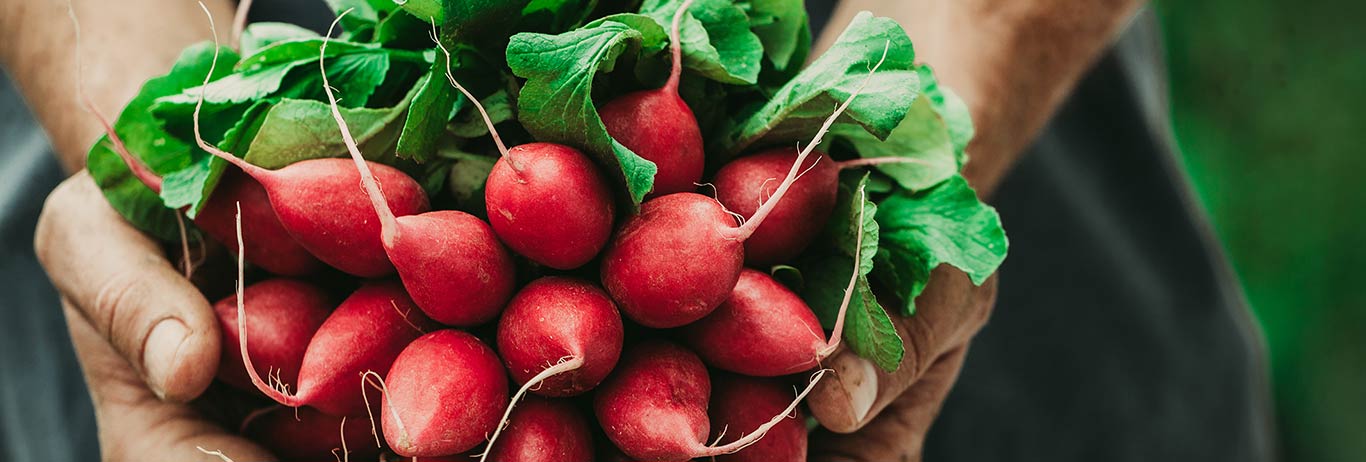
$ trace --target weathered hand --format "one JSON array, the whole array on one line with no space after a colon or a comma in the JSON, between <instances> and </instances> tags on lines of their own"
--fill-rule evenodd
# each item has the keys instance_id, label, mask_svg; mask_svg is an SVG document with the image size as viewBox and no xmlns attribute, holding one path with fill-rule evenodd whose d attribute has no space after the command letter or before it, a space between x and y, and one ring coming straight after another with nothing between
<instances>
[{"instance_id":1,"label":"weathered hand","mask_svg":"<svg viewBox=\"0 0 1366 462\"><path fill-rule=\"evenodd\" d=\"M840 351L824 364L835 372L819 385L808 398L810 409L823 426L811 436L809 460L813 462L858 462L919 461L926 433L956 380L963 363L970 340L985 325L995 301L997 286L994 276L981 286L974 286L964 273L948 267L933 270L929 286L917 300L917 313L910 317L893 317L906 346L906 354L898 371L887 373L849 351Z\"/></svg>"},{"instance_id":2,"label":"weathered hand","mask_svg":"<svg viewBox=\"0 0 1366 462\"><path fill-rule=\"evenodd\" d=\"M94 402L103 460L212 460L195 447L220 450L238 460L269 460L271 455L205 419L186 402L202 394L214 378L220 354L220 335L215 314L199 290L169 263L157 243L129 226L107 203L89 175L83 171L64 181L48 198L37 228L35 247L42 264L61 293L68 326Z\"/></svg>"}]
</instances>

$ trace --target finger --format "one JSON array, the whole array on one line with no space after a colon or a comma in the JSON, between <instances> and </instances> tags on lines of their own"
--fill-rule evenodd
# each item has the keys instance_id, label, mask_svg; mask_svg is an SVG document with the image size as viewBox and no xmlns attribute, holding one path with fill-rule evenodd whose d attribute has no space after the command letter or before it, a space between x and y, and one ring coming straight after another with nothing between
<instances>
[{"instance_id":1,"label":"finger","mask_svg":"<svg viewBox=\"0 0 1366 462\"><path fill-rule=\"evenodd\" d=\"M941 410L943 402L955 382L965 357L966 347L961 347L942 357L906 392L894 400L864 428L854 434L840 434L821 429L812 434L811 451L808 460L812 462L866 462L898 461L917 462L921 460L925 438L932 423Z\"/></svg>"},{"instance_id":2,"label":"finger","mask_svg":"<svg viewBox=\"0 0 1366 462\"><path fill-rule=\"evenodd\" d=\"M905 355L897 371L888 373L847 349L838 352L823 364L834 371L833 376L817 385L808 399L813 416L827 429L841 433L855 432L877 415L881 410L919 380L928 370L931 364L946 353L967 344L985 323L995 302L996 278L991 278L981 286L974 286L965 274L955 269L942 267L932 272L931 282L916 301L917 311L912 317L892 316L905 346Z\"/></svg>"},{"instance_id":3,"label":"finger","mask_svg":"<svg viewBox=\"0 0 1366 462\"><path fill-rule=\"evenodd\" d=\"M223 429L203 419L187 405L162 401L151 393L138 375L129 368L127 362L73 305L64 300L63 305L72 339L90 390L95 409L103 460L181 460L185 461L218 460L201 453L196 447L220 451L239 461L275 460L268 452L244 439L230 434Z\"/></svg>"},{"instance_id":4,"label":"finger","mask_svg":"<svg viewBox=\"0 0 1366 462\"><path fill-rule=\"evenodd\" d=\"M211 382L217 368L220 347L217 320L208 302L166 259L156 243L130 226L109 206L89 175L82 171L62 183L48 198L38 224L35 249L49 276L60 291L73 302L83 316L127 361L159 397L175 401L185 401L201 393Z\"/></svg>"}]
</instances>

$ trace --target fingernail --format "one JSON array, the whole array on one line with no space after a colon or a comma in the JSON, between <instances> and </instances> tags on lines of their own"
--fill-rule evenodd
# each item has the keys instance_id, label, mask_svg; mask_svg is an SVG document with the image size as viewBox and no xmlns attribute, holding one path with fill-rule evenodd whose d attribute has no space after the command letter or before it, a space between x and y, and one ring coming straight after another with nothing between
<instances>
[{"instance_id":1,"label":"fingernail","mask_svg":"<svg viewBox=\"0 0 1366 462\"><path fill-rule=\"evenodd\" d=\"M851 406L857 422L862 423L868 416L877 398L878 382L878 376L876 367L872 362L862 358L856 358L857 363L861 369L863 380L859 381L849 393Z\"/></svg>"},{"instance_id":2,"label":"fingernail","mask_svg":"<svg viewBox=\"0 0 1366 462\"><path fill-rule=\"evenodd\" d=\"M177 362L180 350L188 335L188 330L186 326L180 319L169 318L158 322L149 333L144 343L142 355L144 372L147 377L147 382L157 396L164 399L168 382L177 366Z\"/></svg>"}]
</instances>

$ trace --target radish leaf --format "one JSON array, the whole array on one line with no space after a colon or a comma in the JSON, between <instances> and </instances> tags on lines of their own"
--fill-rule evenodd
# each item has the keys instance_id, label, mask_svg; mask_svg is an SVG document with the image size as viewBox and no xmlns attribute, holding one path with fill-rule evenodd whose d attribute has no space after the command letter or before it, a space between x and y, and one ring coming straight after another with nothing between
<instances>
[{"instance_id":1,"label":"radish leaf","mask_svg":"<svg viewBox=\"0 0 1366 462\"><path fill-rule=\"evenodd\" d=\"M683 65L710 79L731 84L752 84L757 81L763 56L763 46L759 39L749 28L749 22L743 10L728 0L698 0L691 5L680 26L680 38L683 54ZM654 18L666 31L671 27L672 19L683 0L647 0L641 8L640 13Z\"/></svg>"}]
</instances>

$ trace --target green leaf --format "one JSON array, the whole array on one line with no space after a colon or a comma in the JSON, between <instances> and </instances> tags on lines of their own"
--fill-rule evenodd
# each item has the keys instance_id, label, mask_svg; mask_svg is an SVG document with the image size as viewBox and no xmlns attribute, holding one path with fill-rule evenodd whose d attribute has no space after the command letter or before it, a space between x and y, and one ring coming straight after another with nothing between
<instances>
[{"instance_id":1,"label":"green leaf","mask_svg":"<svg viewBox=\"0 0 1366 462\"><path fill-rule=\"evenodd\" d=\"M966 105L950 88L940 85L930 66L922 64L916 67L922 83L922 93L926 96L934 110L947 127L950 139L954 147L957 161L960 166L966 162L967 158L965 152L966 147L976 133L971 116Z\"/></svg>"},{"instance_id":2,"label":"green leaf","mask_svg":"<svg viewBox=\"0 0 1366 462\"><path fill-rule=\"evenodd\" d=\"M396 148L396 155L400 158L411 159L418 162L424 162L435 153L437 143L445 132L445 128L460 95L447 81L445 60L438 60L417 86L418 90L413 99Z\"/></svg>"},{"instance_id":3,"label":"green leaf","mask_svg":"<svg viewBox=\"0 0 1366 462\"><path fill-rule=\"evenodd\" d=\"M806 284L802 295L826 328L833 328L854 268L855 251L860 248L857 237L862 236L862 249L858 254L858 276L851 296L844 327L845 341L856 354L872 361L887 372L897 370L904 355L904 345L890 317L872 292L867 276L874 267L873 258L878 246L879 230L873 217L879 208L868 200L865 192L868 178L866 174L856 182L842 180L838 205L824 233L838 253L831 255L819 255L803 259L802 266Z\"/></svg>"},{"instance_id":4,"label":"green leaf","mask_svg":"<svg viewBox=\"0 0 1366 462\"><path fill-rule=\"evenodd\" d=\"M829 50L777 91L767 103L734 127L729 135L720 141L722 154L732 156L753 145L760 143L770 144L809 140L826 118L864 82L870 69L886 53L886 60L838 120L843 123L856 123L880 139L885 139L900 123L918 92L918 78L913 66L914 54L910 40L900 26L891 19L874 17L868 12L858 14Z\"/></svg>"},{"instance_id":5,"label":"green leaf","mask_svg":"<svg viewBox=\"0 0 1366 462\"><path fill-rule=\"evenodd\" d=\"M452 160L452 164L447 182L447 189L454 200L457 208L486 219L485 188L488 176L499 158L470 153L451 147L441 150L441 157Z\"/></svg>"},{"instance_id":6,"label":"green leaf","mask_svg":"<svg viewBox=\"0 0 1366 462\"><path fill-rule=\"evenodd\" d=\"M925 289L931 270L942 264L950 264L969 275L974 284L981 284L1000 267L1007 253L1008 241L995 210L978 199L976 194L961 176L956 176L929 190L920 192L898 191L879 204L877 220L881 227L882 233L874 276L893 289L903 302L903 314L914 314L915 298Z\"/></svg>"},{"instance_id":7,"label":"green leaf","mask_svg":"<svg viewBox=\"0 0 1366 462\"><path fill-rule=\"evenodd\" d=\"M683 50L683 65L708 78L730 84L752 84L757 81L763 56L763 45L758 37L749 29L749 21L744 11L729 0L697 0L689 8L680 25L680 39ZM655 19L658 24L667 31L671 26L673 16L684 0L646 0L639 12Z\"/></svg>"},{"instance_id":8,"label":"green leaf","mask_svg":"<svg viewBox=\"0 0 1366 462\"><path fill-rule=\"evenodd\" d=\"M442 37L445 43L465 43L497 37L503 37L507 30L516 25L516 20L530 0L443 0L443 16L440 20Z\"/></svg>"},{"instance_id":9,"label":"green leaf","mask_svg":"<svg viewBox=\"0 0 1366 462\"><path fill-rule=\"evenodd\" d=\"M188 207L186 214L192 218L197 217L213 191L227 166L227 162L197 149L191 153L195 160L191 166L165 176L161 196L162 200L168 207L177 208ZM232 153L246 152L247 143L259 128L271 104L264 102L259 102L247 110L236 124L225 133L224 138L217 146L227 152Z\"/></svg>"},{"instance_id":10,"label":"green leaf","mask_svg":"<svg viewBox=\"0 0 1366 462\"><path fill-rule=\"evenodd\" d=\"M631 49L659 49L668 37L652 19L636 15L615 15L640 18L629 25L615 19L600 21L576 30L557 35L522 33L513 36L507 48L507 61L514 74L527 80L518 98L520 123L540 141L560 143L584 149L620 183L626 187L634 203L639 203L652 187L657 167L620 144L608 134L592 101L592 85L597 72L611 72L619 56Z\"/></svg>"},{"instance_id":11,"label":"green leaf","mask_svg":"<svg viewBox=\"0 0 1366 462\"><path fill-rule=\"evenodd\" d=\"M444 0L403 0L394 2L398 4L403 10L415 17L430 22L435 21L438 25L445 19L445 11ZM459 0L450 0L453 1L461 1Z\"/></svg>"},{"instance_id":12,"label":"green leaf","mask_svg":"<svg viewBox=\"0 0 1366 462\"><path fill-rule=\"evenodd\" d=\"M479 113L465 102L462 98L459 102L467 104L458 104L455 109L470 108L461 112L457 112L447 127L448 132L460 138L475 138L490 134L487 125ZM514 120L515 116L508 92L500 90L483 99L481 103L487 112L492 123L496 125L507 121Z\"/></svg>"},{"instance_id":13,"label":"green leaf","mask_svg":"<svg viewBox=\"0 0 1366 462\"><path fill-rule=\"evenodd\" d=\"M347 156L347 150L329 105L318 101L285 99L272 107L265 117L245 156L246 161L265 168L276 169L302 160ZM376 160L393 146L401 120L409 101L405 100L400 107L375 109L369 108L339 108L353 136L366 158Z\"/></svg>"},{"instance_id":14,"label":"green leaf","mask_svg":"<svg viewBox=\"0 0 1366 462\"><path fill-rule=\"evenodd\" d=\"M318 34L312 31L293 24L274 22L259 22L248 25L244 30L239 41L239 51L244 56L251 56L257 53L262 49L278 42L319 38Z\"/></svg>"},{"instance_id":15,"label":"green leaf","mask_svg":"<svg viewBox=\"0 0 1366 462\"><path fill-rule=\"evenodd\" d=\"M213 44L200 43L184 49L168 74L147 81L120 114L114 124L114 130L126 144L132 154L139 158L155 172L164 176L191 165L190 146L168 133L148 109L161 96L176 94L187 88L199 85L207 72L213 53ZM166 206L157 195L133 177L125 164L112 149L107 137L102 137L88 150L87 169L113 208L135 227L163 240L171 241L178 239L178 229L175 216L179 212ZM220 59L226 62L236 61L237 57L231 50L222 47ZM221 75L231 71L227 66L219 66L217 73Z\"/></svg>"},{"instance_id":16,"label":"green leaf","mask_svg":"<svg viewBox=\"0 0 1366 462\"><path fill-rule=\"evenodd\" d=\"M786 70L801 47L801 34L807 26L808 18L803 0L749 0L740 2L741 7L747 9L751 29L762 43L765 55L778 71ZM801 65L800 61L794 64Z\"/></svg>"},{"instance_id":17,"label":"green leaf","mask_svg":"<svg viewBox=\"0 0 1366 462\"><path fill-rule=\"evenodd\" d=\"M524 8L521 13L521 18L518 30L545 33L558 33L573 29L584 23L593 12L599 0L531 0Z\"/></svg>"}]
</instances>

